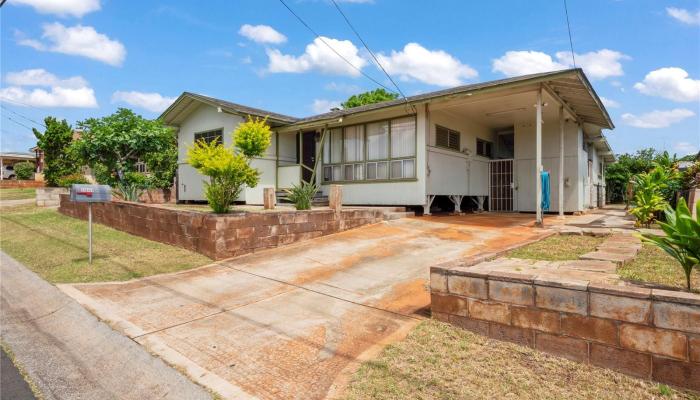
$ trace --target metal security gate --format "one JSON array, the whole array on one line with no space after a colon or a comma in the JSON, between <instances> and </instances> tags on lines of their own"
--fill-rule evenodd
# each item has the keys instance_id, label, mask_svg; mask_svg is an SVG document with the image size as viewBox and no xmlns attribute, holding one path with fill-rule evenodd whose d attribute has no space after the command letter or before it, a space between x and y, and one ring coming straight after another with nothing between
<instances>
[{"instance_id":1,"label":"metal security gate","mask_svg":"<svg viewBox=\"0 0 700 400\"><path fill-rule=\"evenodd\" d=\"M513 171L514 159L503 159L501 160L490 160L489 163L489 210L496 212L510 212L514 211L514 186Z\"/></svg>"}]
</instances>

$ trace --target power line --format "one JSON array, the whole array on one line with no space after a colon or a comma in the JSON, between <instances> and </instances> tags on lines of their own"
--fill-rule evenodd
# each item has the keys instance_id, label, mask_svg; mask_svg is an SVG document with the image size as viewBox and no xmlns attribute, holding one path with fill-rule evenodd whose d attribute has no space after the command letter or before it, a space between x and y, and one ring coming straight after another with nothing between
<instances>
[{"instance_id":1,"label":"power line","mask_svg":"<svg viewBox=\"0 0 700 400\"><path fill-rule=\"evenodd\" d=\"M358 38L365 48L369 53L372 57L377 65L384 73L391 82L396 88L400 95L406 100L406 97L399 87L390 75L381 64L378 59L349 20L345 13L344 13L335 0L331 0L335 7L344 19L348 25Z\"/></svg>"},{"instance_id":2,"label":"power line","mask_svg":"<svg viewBox=\"0 0 700 400\"><path fill-rule=\"evenodd\" d=\"M33 131L33 128L26 125L22 123L17 121L10 117L6 115L5 117L9 120L13 122L30 130Z\"/></svg>"},{"instance_id":3,"label":"power line","mask_svg":"<svg viewBox=\"0 0 700 400\"><path fill-rule=\"evenodd\" d=\"M339 57L354 69L376 84L391 92L395 92L369 75L353 64L342 55L334 48L319 34L310 26L297 14L290 8L284 0L279 0L288 10L294 16L311 32Z\"/></svg>"},{"instance_id":4,"label":"power line","mask_svg":"<svg viewBox=\"0 0 700 400\"><path fill-rule=\"evenodd\" d=\"M7 98L0 98L0 101L8 102L17 105L28 107L38 110L42 111L43 110L39 108L16 100L12 100Z\"/></svg>"},{"instance_id":5,"label":"power line","mask_svg":"<svg viewBox=\"0 0 700 400\"><path fill-rule=\"evenodd\" d=\"M35 120L31 118L25 116L5 106L0 104L0 107L6 110L11 112L16 115L26 120L42 127L46 128L46 125Z\"/></svg>"},{"instance_id":6,"label":"power line","mask_svg":"<svg viewBox=\"0 0 700 400\"><path fill-rule=\"evenodd\" d=\"M568 33L572 58L574 69L576 66L575 54L574 51L572 37L568 11L567 2L566 0L563 0L564 4L566 18Z\"/></svg>"}]
</instances>

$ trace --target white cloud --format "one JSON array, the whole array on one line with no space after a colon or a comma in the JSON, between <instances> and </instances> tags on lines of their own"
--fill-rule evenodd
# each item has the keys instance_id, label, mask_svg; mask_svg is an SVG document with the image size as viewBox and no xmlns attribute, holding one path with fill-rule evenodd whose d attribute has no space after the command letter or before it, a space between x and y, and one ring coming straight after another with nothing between
<instances>
[{"instance_id":1,"label":"white cloud","mask_svg":"<svg viewBox=\"0 0 700 400\"><path fill-rule=\"evenodd\" d=\"M358 49L351 41L345 40L339 40L325 37L315 38L313 42L307 45L304 54L297 56L282 54L278 49L266 49L269 60L267 71L273 73L299 73L317 70L323 73L356 76L360 75L359 71L349 65L323 42L324 40L348 61L358 69L362 69L368 62L359 55Z\"/></svg>"},{"instance_id":2,"label":"white cloud","mask_svg":"<svg viewBox=\"0 0 700 400\"><path fill-rule=\"evenodd\" d=\"M287 41L287 37L268 25L257 25L243 24L239 30L239 34L257 43L266 43L279 44Z\"/></svg>"},{"instance_id":3,"label":"white cloud","mask_svg":"<svg viewBox=\"0 0 700 400\"><path fill-rule=\"evenodd\" d=\"M57 86L67 88L78 88L88 86L87 80L79 76L76 76L65 79L60 79L53 74L43 69L29 69L18 72L11 72L6 74L5 80L9 85L24 86L43 86L47 87L52 86Z\"/></svg>"},{"instance_id":4,"label":"white cloud","mask_svg":"<svg viewBox=\"0 0 700 400\"><path fill-rule=\"evenodd\" d=\"M674 145L674 150L677 152L682 155L693 154L697 153L699 148L695 145L689 142L679 142Z\"/></svg>"},{"instance_id":5,"label":"white cloud","mask_svg":"<svg viewBox=\"0 0 700 400\"><path fill-rule=\"evenodd\" d=\"M401 51L392 51L390 55L378 54L377 58L390 75L397 75L403 80L415 80L425 83L440 86L456 86L462 84L465 80L474 78L478 76L478 72L468 65L462 63L447 52L440 50L429 50L417 43L407 43Z\"/></svg>"},{"instance_id":6,"label":"white cloud","mask_svg":"<svg viewBox=\"0 0 700 400\"><path fill-rule=\"evenodd\" d=\"M85 79L79 76L62 79L43 69L31 69L18 72L13 72L6 74L5 81L12 86L0 88L0 101L6 101L18 105L37 107L61 107L84 108L94 108L98 106L93 90Z\"/></svg>"},{"instance_id":7,"label":"white cloud","mask_svg":"<svg viewBox=\"0 0 700 400\"><path fill-rule=\"evenodd\" d=\"M9 4L18 5L25 5L33 7L38 12L44 14L54 14L60 16L73 16L79 18L86 14L100 9L100 0L13 0L9 2Z\"/></svg>"},{"instance_id":8,"label":"white cloud","mask_svg":"<svg viewBox=\"0 0 700 400\"><path fill-rule=\"evenodd\" d=\"M688 77L688 73L683 69L675 67L662 68L652 71L646 75L643 81L635 84L634 88L644 94L661 97L678 102L691 102L700 100L700 80L692 79Z\"/></svg>"},{"instance_id":9,"label":"white cloud","mask_svg":"<svg viewBox=\"0 0 700 400\"><path fill-rule=\"evenodd\" d=\"M668 7L666 10L668 15L677 20L685 24L692 25L700 25L700 11L692 12L685 9L672 7Z\"/></svg>"},{"instance_id":10,"label":"white cloud","mask_svg":"<svg viewBox=\"0 0 700 400\"><path fill-rule=\"evenodd\" d=\"M619 102L616 101L602 96L600 96L600 99L603 103L605 107L610 108L619 108L620 106Z\"/></svg>"},{"instance_id":11,"label":"white cloud","mask_svg":"<svg viewBox=\"0 0 700 400\"><path fill-rule=\"evenodd\" d=\"M98 32L90 26L77 25L72 27L67 27L59 23L52 23L43 25L43 31L42 38L48 40L49 43L31 39L21 39L17 43L42 51L48 51L72 55L78 55L97 60L111 65L118 66L122 64L126 55L126 50L122 43Z\"/></svg>"},{"instance_id":12,"label":"white cloud","mask_svg":"<svg viewBox=\"0 0 700 400\"><path fill-rule=\"evenodd\" d=\"M319 99L315 99L312 104L311 108L315 114L320 114L330 112L332 108L340 108L340 101L334 100Z\"/></svg>"},{"instance_id":13,"label":"white cloud","mask_svg":"<svg viewBox=\"0 0 700 400\"><path fill-rule=\"evenodd\" d=\"M546 53L535 51L508 51L501 57L492 61L492 68L494 72L500 72L509 77L537 73L561 70L573 67L573 61L569 52L556 52L556 60ZM598 51L575 55L577 66L581 67L591 79L601 79L613 76L622 76L624 72L620 61L630 58L616 50L603 49Z\"/></svg>"},{"instance_id":14,"label":"white cloud","mask_svg":"<svg viewBox=\"0 0 700 400\"><path fill-rule=\"evenodd\" d=\"M639 115L627 113L623 114L622 117L623 122L631 126L639 128L647 129L664 128L679 122L696 114L692 111L687 109L674 109L672 110L655 110L651 112Z\"/></svg>"},{"instance_id":15,"label":"white cloud","mask_svg":"<svg viewBox=\"0 0 700 400\"><path fill-rule=\"evenodd\" d=\"M560 63L553 60L551 56L545 53L536 51L508 51L501 57L492 61L492 68L493 72L499 72L509 77L536 73L560 70L568 68L568 66Z\"/></svg>"},{"instance_id":16,"label":"white cloud","mask_svg":"<svg viewBox=\"0 0 700 400\"><path fill-rule=\"evenodd\" d=\"M604 79L609 77L625 75L620 61L630 59L630 57L620 52L607 49L602 49L598 51L581 54L575 54L576 64L584 70L587 76L593 79ZM568 67L573 67L573 64L570 52L556 52L557 59Z\"/></svg>"},{"instance_id":17,"label":"white cloud","mask_svg":"<svg viewBox=\"0 0 700 400\"><path fill-rule=\"evenodd\" d=\"M158 93L152 92L124 91L117 91L113 93L111 100L114 103L121 102L153 112L162 112L176 100L176 97L165 97Z\"/></svg>"}]
</instances>

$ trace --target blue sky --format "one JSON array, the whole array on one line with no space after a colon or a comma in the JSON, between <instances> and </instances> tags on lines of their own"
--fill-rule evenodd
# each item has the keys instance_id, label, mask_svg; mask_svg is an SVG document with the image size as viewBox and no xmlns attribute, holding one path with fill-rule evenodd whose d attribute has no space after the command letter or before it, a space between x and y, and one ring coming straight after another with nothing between
<instances>
[{"instance_id":1,"label":"blue sky","mask_svg":"<svg viewBox=\"0 0 700 400\"><path fill-rule=\"evenodd\" d=\"M154 117L183 91L192 91L285 114L304 116L324 111L354 93L378 86L344 63L300 24L278 0L205 1L9 0L1 9L1 151L24 151L35 143L29 129L49 114L73 122L86 118L110 114L119 106L130 107L147 117ZM575 54L599 95L605 98L617 129L605 133L617 154L650 146L684 155L700 148L700 5L697 0L568 0ZM345 0L338 3L407 96L446 87L571 66L563 2L550 0L516 1L453 1ZM287 0L287 4L353 64L389 87L388 81L372 63L362 46L329 0Z\"/></svg>"}]
</instances>

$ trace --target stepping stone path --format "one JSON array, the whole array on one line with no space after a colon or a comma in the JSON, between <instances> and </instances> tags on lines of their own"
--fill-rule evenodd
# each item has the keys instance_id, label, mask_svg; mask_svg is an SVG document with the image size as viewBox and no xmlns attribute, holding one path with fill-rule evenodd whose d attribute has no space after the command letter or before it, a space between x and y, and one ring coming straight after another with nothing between
<instances>
[{"instance_id":1,"label":"stepping stone path","mask_svg":"<svg viewBox=\"0 0 700 400\"><path fill-rule=\"evenodd\" d=\"M627 234L614 234L604 241L601 245L597 246L596 251L591 252L584 254L579 257L582 260L595 260L612 262L620 266L632 260L637 254L641 248L641 240L634 236Z\"/></svg>"}]
</instances>

